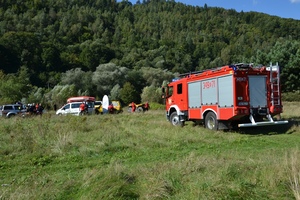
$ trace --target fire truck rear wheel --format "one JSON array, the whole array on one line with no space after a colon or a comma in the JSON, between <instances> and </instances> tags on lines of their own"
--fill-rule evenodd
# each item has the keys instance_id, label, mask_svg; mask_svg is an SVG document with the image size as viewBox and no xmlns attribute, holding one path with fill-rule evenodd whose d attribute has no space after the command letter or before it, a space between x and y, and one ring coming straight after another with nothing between
<instances>
[{"instance_id":1,"label":"fire truck rear wheel","mask_svg":"<svg viewBox=\"0 0 300 200\"><path fill-rule=\"evenodd\" d=\"M218 122L216 116L213 112L210 112L206 115L205 120L205 127L211 130L217 130L218 128Z\"/></svg>"},{"instance_id":2,"label":"fire truck rear wheel","mask_svg":"<svg viewBox=\"0 0 300 200\"><path fill-rule=\"evenodd\" d=\"M170 123L171 121L172 125L177 126L184 126L184 122L180 121L180 119L178 115L177 116L177 112L173 112L170 116Z\"/></svg>"}]
</instances>

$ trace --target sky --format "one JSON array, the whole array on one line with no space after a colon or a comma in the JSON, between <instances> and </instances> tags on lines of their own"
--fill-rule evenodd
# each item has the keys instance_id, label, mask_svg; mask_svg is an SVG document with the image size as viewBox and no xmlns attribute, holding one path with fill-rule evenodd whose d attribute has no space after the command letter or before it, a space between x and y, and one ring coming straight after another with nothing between
<instances>
[{"instance_id":1,"label":"sky","mask_svg":"<svg viewBox=\"0 0 300 200\"><path fill-rule=\"evenodd\" d=\"M176 2L180 2L187 5L198 6L203 7L206 2L208 7L219 7L227 9L233 9L239 12L243 11L244 12L254 11L284 18L290 18L300 20L300 0L175 0Z\"/></svg>"}]
</instances>

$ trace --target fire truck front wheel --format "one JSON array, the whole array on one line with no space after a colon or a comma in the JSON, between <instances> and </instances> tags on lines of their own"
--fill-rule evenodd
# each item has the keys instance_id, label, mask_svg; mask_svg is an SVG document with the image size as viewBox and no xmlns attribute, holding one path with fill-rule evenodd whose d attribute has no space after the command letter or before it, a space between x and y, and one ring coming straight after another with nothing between
<instances>
[{"instance_id":1,"label":"fire truck front wheel","mask_svg":"<svg viewBox=\"0 0 300 200\"><path fill-rule=\"evenodd\" d=\"M170 116L170 123L171 121L172 125L177 126L184 126L184 121L180 121L180 118L177 114L177 112L173 112Z\"/></svg>"},{"instance_id":2,"label":"fire truck front wheel","mask_svg":"<svg viewBox=\"0 0 300 200\"><path fill-rule=\"evenodd\" d=\"M211 130L217 130L218 128L218 121L215 114L213 112L209 112L209 114L208 112L205 118L205 127Z\"/></svg>"}]
</instances>

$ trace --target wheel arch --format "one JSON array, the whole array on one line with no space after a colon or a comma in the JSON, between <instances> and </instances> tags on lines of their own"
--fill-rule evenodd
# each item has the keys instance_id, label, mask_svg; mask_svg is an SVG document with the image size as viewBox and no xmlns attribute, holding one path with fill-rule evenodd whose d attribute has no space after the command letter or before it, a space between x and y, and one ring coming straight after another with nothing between
<instances>
[{"instance_id":1,"label":"wheel arch","mask_svg":"<svg viewBox=\"0 0 300 200\"><path fill-rule=\"evenodd\" d=\"M177 105L174 105L170 107L168 111L168 116L170 116L173 112L177 112L177 115L182 115L185 113L182 113Z\"/></svg>"},{"instance_id":2,"label":"wheel arch","mask_svg":"<svg viewBox=\"0 0 300 200\"><path fill-rule=\"evenodd\" d=\"M205 119L206 115L210 112L213 112L216 116L217 120L218 118L218 116L216 111L212 109L207 109L203 111L202 115L202 119Z\"/></svg>"},{"instance_id":3,"label":"wheel arch","mask_svg":"<svg viewBox=\"0 0 300 200\"><path fill-rule=\"evenodd\" d=\"M8 118L12 117L16 115L16 113L10 112L8 113L7 113L6 117Z\"/></svg>"}]
</instances>

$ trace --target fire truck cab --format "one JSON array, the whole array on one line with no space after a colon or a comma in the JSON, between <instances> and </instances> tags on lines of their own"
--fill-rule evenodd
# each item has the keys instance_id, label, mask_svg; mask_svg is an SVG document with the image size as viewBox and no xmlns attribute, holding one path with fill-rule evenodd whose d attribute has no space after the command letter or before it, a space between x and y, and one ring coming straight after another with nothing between
<instances>
[{"instance_id":1,"label":"fire truck cab","mask_svg":"<svg viewBox=\"0 0 300 200\"><path fill-rule=\"evenodd\" d=\"M165 99L167 119L174 125L184 126L185 121L192 121L198 124L203 123L206 128L214 130L241 127L263 126L266 125L285 124L289 121L279 121L273 120L273 116L282 114L282 107L280 85L280 70L278 64L267 67L263 66L254 68L252 64L234 64L213 69L183 74L167 85L166 89L163 89Z\"/></svg>"}]
</instances>

